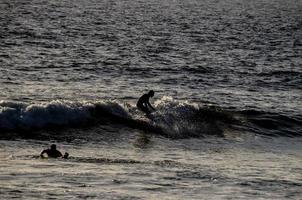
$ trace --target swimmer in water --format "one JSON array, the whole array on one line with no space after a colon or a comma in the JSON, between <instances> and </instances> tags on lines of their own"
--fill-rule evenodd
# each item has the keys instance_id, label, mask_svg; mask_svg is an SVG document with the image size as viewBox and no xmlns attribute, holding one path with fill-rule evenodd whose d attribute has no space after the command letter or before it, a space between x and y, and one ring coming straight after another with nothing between
<instances>
[{"instance_id":1,"label":"swimmer in water","mask_svg":"<svg viewBox=\"0 0 302 200\"><path fill-rule=\"evenodd\" d=\"M51 149L46 149L41 152L40 155L41 158L45 158L44 155L45 154L47 154L48 158L66 158L64 159L68 158L69 155L66 151L64 155L64 157L61 152L56 149L56 145L54 144L52 144L50 148Z\"/></svg>"},{"instance_id":2,"label":"swimmer in water","mask_svg":"<svg viewBox=\"0 0 302 200\"><path fill-rule=\"evenodd\" d=\"M137 107L147 115L149 115L151 112L151 110L154 110L155 112L155 108L150 104L149 99L154 96L154 92L155 91L151 90L146 94L143 94L139 99L137 103Z\"/></svg>"}]
</instances>

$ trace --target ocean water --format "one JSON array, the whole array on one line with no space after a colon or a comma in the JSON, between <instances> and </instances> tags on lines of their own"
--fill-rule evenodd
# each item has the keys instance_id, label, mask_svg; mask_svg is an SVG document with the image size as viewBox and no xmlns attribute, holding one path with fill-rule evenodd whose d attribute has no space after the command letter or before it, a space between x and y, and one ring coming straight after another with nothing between
<instances>
[{"instance_id":1,"label":"ocean water","mask_svg":"<svg viewBox=\"0 0 302 200\"><path fill-rule=\"evenodd\" d=\"M302 199L302 19L302 0L186 0L113 0L0 0L0 199L189 199ZM152 88L156 93L151 102L157 110L147 119L135 106L137 99ZM39 153L53 143L57 144L59 150L70 153L70 159L40 159Z\"/></svg>"}]
</instances>

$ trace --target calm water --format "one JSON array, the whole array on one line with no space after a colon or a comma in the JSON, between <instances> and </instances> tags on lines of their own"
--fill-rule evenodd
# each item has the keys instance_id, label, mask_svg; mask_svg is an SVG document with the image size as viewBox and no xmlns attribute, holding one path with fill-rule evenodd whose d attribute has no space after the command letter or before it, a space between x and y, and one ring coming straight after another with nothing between
<instances>
[{"instance_id":1,"label":"calm water","mask_svg":"<svg viewBox=\"0 0 302 200\"><path fill-rule=\"evenodd\" d=\"M119 0L115 1L103 0L43 0L1 0L0 5L0 142L0 197L4 199L18 198L29 199L181 199L302 199L302 193L302 39L302 0L282 0L190 0L186 1L174 0ZM156 91L152 102L158 110L147 120L135 107L136 99L151 88ZM38 158L40 151L48 147L50 143L56 143L60 150L70 152L71 158L67 160L43 160Z\"/></svg>"}]
</instances>

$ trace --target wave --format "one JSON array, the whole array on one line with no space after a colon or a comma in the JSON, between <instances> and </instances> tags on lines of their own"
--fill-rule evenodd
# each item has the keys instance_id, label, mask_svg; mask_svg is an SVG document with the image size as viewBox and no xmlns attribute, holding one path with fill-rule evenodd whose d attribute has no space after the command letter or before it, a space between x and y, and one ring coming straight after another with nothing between
<instances>
[{"instance_id":1,"label":"wave","mask_svg":"<svg viewBox=\"0 0 302 200\"><path fill-rule=\"evenodd\" d=\"M282 114L259 111L253 110L244 110L236 113L239 113L245 117L245 129L247 129L253 132L264 135L277 136L287 136L291 137L296 136L302 136L302 116L297 116L299 115L293 116L287 116Z\"/></svg>"},{"instance_id":2,"label":"wave","mask_svg":"<svg viewBox=\"0 0 302 200\"><path fill-rule=\"evenodd\" d=\"M301 136L301 125L302 120L300 116L290 117L278 114L249 110L240 111L226 110L216 107L196 104L185 101L177 101L169 97L165 97L155 102L156 112L152 113L149 118L145 117L134 105L113 100L101 101L86 101L78 102L57 100L44 103L37 103L29 104L21 102L5 101L0 101L0 129L1 133L24 133L29 134L36 131L49 129L54 130L61 128L69 128L74 127L81 128L89 126L109 125L114 126L117 124L151 133L173 138L180 138L203 137L207 135L224 136L225 129L237 129L243 131L247 131L265 135L297 136Z\"/></svg>"},{"instance_id":3,"label":"wave","mask_svg":"<svg viewBox=\"0 0 302 200\"><path fill-rule=\"evenodd\" d=\"M52 126L67 126L88 121L90 117L89 111L94 105L85 102L79 103L72 102L68 101L61 101L57 100L49 103L31 104L22 103L18 102L2 101L0 103L0 130L24 130L41 129Z\"/></svg>"}]
</instances>

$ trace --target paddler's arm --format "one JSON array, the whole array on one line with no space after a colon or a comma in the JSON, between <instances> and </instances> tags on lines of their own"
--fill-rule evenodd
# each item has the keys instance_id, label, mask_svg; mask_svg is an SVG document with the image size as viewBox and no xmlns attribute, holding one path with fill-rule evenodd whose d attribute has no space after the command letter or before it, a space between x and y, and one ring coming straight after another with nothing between
<instances>
[{"instance_id":1,"label":"paddler's arm","mask_svg":"<svg viewBox=\"0 0 302 200\"><path fill-rule=\"evenodd\" d=\"M66 151L63 157L65 159L66 159L70 156L69 155Z\"/></svg>"},{"instance_id":2,"label":"paddler's arm","mask_svg":"<svg viewBox=\"0 0 302 200\"><path fill-rule=\"evenodd\" d=\"M44 156L44 153L47 153L47 150L43 150L40 154L41 159L42 158L46 158Z\"/></svg>"}]
</instances>

